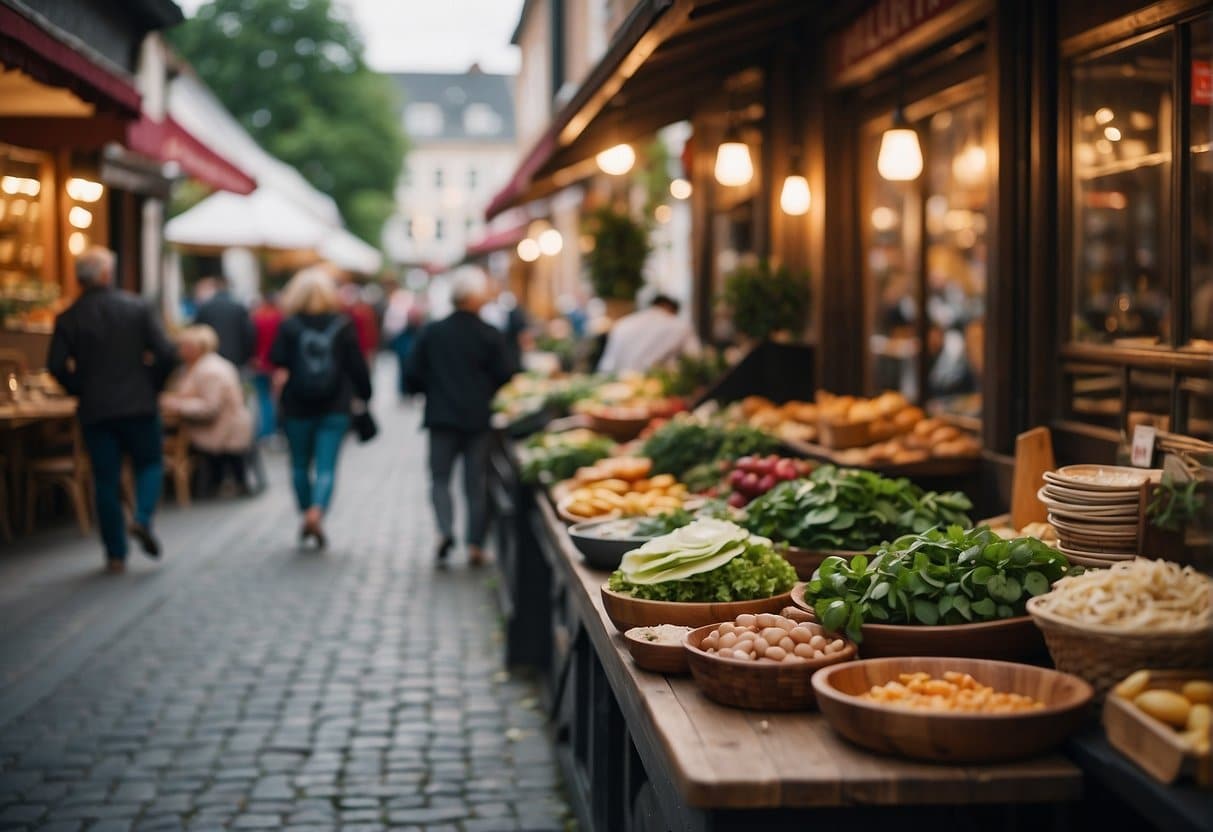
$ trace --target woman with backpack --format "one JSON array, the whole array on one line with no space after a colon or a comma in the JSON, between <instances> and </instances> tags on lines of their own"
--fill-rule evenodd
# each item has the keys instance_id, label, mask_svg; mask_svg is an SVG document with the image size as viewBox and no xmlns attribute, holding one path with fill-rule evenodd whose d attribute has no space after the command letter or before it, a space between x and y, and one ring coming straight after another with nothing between
<instances>
[{"instance_id":1,"label":"woman with backpack","mask_svg":"<svg viewBox=\"0 0 1213 832\"><path fill-rule=\"evenodd\" d=\"M283 427L289 445L294 489L303 520L300 532L301 543L311 540L321 549L327 544L322 524L333 494L338 456L343 439L350 426L351 402L356 398L368 402L372 393L369 371L352 322L340 312L341 302L334 281L323 268L313 267L297 272L283 292L283 307L288 316L281 326L269 353L270 362L285 371L286 379L281 393L280 410Z\"/></svg>"}]
</instances>

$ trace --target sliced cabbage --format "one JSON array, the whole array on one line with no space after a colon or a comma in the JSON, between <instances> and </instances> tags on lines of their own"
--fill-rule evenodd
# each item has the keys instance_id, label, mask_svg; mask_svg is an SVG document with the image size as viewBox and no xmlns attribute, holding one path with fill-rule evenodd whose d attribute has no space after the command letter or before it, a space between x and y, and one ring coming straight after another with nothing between
<instances>
[{"instance_id":1,"label":"sliced cabbage","mask_svg":"<svg viewBox=\"0 0 1213 832\"><path fill-rule=\"evenodd\" d=\"M740 527L730 522L711 518L701 518L668 534L651 540L624 555L619 569L629 583L644 585L683 579L721 567L744 552L751 535Z\"/></svg>"}]
</instances>

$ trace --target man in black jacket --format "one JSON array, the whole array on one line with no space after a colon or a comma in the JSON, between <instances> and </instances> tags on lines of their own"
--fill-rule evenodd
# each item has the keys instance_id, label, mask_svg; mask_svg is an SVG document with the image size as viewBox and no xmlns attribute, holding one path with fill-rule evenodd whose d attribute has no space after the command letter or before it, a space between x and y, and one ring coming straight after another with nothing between
<instances>
[{"instance_id":1,"label":"man in black jacket","mask_svg":"<svg viewBox=\"0 0 1213 832\"><path fill-rule=\"evenodd\" d=\"M47 361L48 369L67 391L78 398L78 416L92 464L97 511L109 572L124 572L127 542L120 496L121 461L124 454L131 458L135 475L136 507L130 531L150 557L159 557L160 546L152 531L152 518L163 485L162 438L157 397L177 360L175 348L167 339L149 306L138 296L112 288L115 254L96 246L77 259L76 272L83 293L57 318Z\"/></svg>"},{"instance_id":2,"label":"man in black jacket","mask_svg":"<svg viewBox=\"0 0 1213 832\"><path fill-rule=\"evenodd\" d=\"M248 308L231 294L227 280L222 277L211 278L216 286L216 292L200 305L195 316L195 323L208 325L216 332L219 342L216 352L239 368L244 368L253 355L256 339L255 329Z\"/></svg>"},{"instance_id":3,"label":"man in black jacket","mask_svg":"<svg viewBox=\"0 0 1213 832\"><path fill-rule=\"evenodd\" d=\"M486 532L487 473L491 404L495 393L515 372L502 334L478 317L487 299L487 280L482 270L468 266L455 277L451 295L456 308L450 316L423 329L406 362L406 377L409 389L426 395L424 423L430 434L429 461L431 480L431 498L441 539L436 556L440 564L445 562L454 543L450 479L455 460L462 456L464 488L468 511L466 540L470 564L477 565L484 563L483 545Z\"/></svg>"}]
</instances>

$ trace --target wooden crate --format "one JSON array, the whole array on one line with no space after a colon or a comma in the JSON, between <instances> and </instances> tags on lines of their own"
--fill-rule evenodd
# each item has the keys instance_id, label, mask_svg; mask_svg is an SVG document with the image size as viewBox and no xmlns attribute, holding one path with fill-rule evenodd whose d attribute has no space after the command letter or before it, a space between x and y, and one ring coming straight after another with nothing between
<instances>
[{"instance_id":1,"label":"wooden crate","mask_svg":"<svg viewBox=\"0 0 1213 832\"><path fill-rule=\"evenodd\" d=\"M1191 776L1199 786L1207 787L1213 786L1213 758L1208 754L1199 755L1183 745L1175 729L1144 713L1131 702L1110 693L1106 700L1103 711L1103 723L1109 743L1157 780L1169 784L1184 776ZM1211 677L1196 670L1151 670L1151 687L1163 687L1178 690L1186 680Z\"/></svg>"}]
</instances>

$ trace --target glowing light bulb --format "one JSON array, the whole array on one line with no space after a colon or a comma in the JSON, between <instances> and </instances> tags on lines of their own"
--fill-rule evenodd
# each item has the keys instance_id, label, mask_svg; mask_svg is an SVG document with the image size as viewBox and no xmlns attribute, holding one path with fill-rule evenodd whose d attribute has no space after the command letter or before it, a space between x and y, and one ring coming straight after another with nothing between
<instances>
[{"instance_id":1,"label":"glowing light bulb","mask_svg":"<svg viewBox=\"0 0 1213 832\"><path fill-rule=\"evenodd\" d=\"M89 203L95 202L100 199L104 192L104 185L98 182L78 177L67 180L66 189L68 194L74 201Z\"/></svg>"},{"instance_id":2,"label":"glowing light bulb","mask_svg":"<svg viewBox=\"0 0 1213 832\"><path fill-rule=\"evenodd\" d=\"M787 214L794 216L804 215L809 211L811 204L811 193L806 177L799 175L790 175L785 178L781 191L780 200L781 209Z\"/></svg>"},{"instance_id":3,"label":"glowing light bulb","mask_svg":"<svg viewBox=\"0 0 1213 832\"><path fill-rule=\"evenodd\" d=\"M725 141L720 144L717 151L714 168L714 174L717 181L721 184L727 186L742 186L747 184L753 179L753 165L748 146L741 141Z\"/></svg>"},{"instance_id":4,"label":"glowing light bulb","mask_svg":"<svg viewBox=\"0 0 1213 832\"><path fill-rule=\"evenodd\" d=\"M562 236L558 230L554 228L549 228L540 233L538 237L537 244L540 251L543 255L553 256L557 254L562 250L563 244Z\"/></svg>"},{"instance_id":5,"label":"glowing light bulb","mask_svg":"<svg viewBox=\"0 0 1213 832\"><path fill-rule=\"evenodd\" d=\"M87 229L93 224L93 216L90 211L80 206L74 206L69 211L68 218L71 225L80 229Z\"/></svg>"},{"instance_id":6,"label":"glowing light bulb","mask_svg":"<svg viewBox=\"0 0 1213 832\"><path fill-rule=\"evenodd\" d=\"M669 188L671 194L675 199L684 200L689 198L692 193L692 186L690 182L682 178L677 178L671 181Z\"/></svg>"},{"instance_id":7,"label":"glowing light bulb","mask_svg":"<svg viewBox=\"0 0 1213 832\"><path fill-rule=\"evenodd\" d=\"M635 162L635 152L629 144L619 144L597 154L595 158L600 170L610 175L623 175L630 171Z\"/></svg>"},{"instance_id":8,"label":"glowing light bulb","mask_svg":"<svg viewBox=\"0 0 1213 832\"><path fill-rule=\"evenodd\" d=\"M527 263L537 261L541 253L540 245L536 240L529 238L525 238L518 243L516 251L520 259Z\"/></svg>"},{"instance_id":9,"label":"glowing light bulb","mask_svg":"<svg viewBox=\"0 0 1213 832\"><path fill-rule=\"evenodd\" d=\"M888 181L908 181L916 179L921 173L923 168L923 158L916 131L909 127L893 127L883 132L877 163L878 173Z\"/></svg>"}]
</instances>

